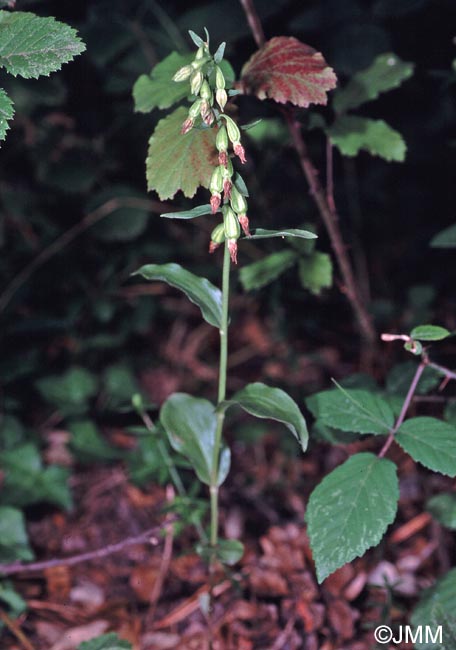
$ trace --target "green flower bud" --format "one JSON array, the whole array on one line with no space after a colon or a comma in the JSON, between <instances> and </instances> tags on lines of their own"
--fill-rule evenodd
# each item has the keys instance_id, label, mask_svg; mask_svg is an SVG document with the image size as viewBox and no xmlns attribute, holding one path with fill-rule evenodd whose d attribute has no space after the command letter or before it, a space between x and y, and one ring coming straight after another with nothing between
<instances>
[{"instance_id":1,"label":"green flower bud","mask_svg":"<svg viewBox=\"0 0 456 650\"><path fill-rule=\"evenodd\" d=\"M210 182L209 187L211 194L218 193L222 192L223 188L223 170L221 166L216 166L212 174Z\"/></svg>"},{"instance_id":2,"label":"green flower bud","mask_svg":"<svg viewBox=\"0 0 456 650\"><path fill-rule=\"evenodd\" d=\"M205 55L206 53L206 49L207 49L205 45L201 45L198 49L195 56L195 59L198 60L202 59Z\"/></svg>"},{"instance_id":3,"label":"green flower bud","mask_svg":"<svg viewBox=\"0 0 456 650\"><path fill-rule=\"evenodd\" d=\"M247 202L245 198L237 189L234 184L231 189L230 203L233 210L238 214L246 214L247 210Z\"/></svg>"},{"instance_id":4,"label":"green flower bud","mask_svg":"<svg viewBox=\"0 0 456 650\"><path fill-rule=\"evenodd\" d=\"M225 240L225 238L224 223L219 223L213 230L211 234L211 241L217 244L222 244Z\"/></svg>"},{"instance_id":5,"label":"green flower bud","mask_svg":"<svg viewBox=\"0 0 456 650\"><path fill-rule=\"evenodd\" d=\"M229 141L226 127L223 124L219 129L216 136L216 147L219 152L223 151L227 151L229 145Z\"/></svg>"},{"instance_id":6,"label":"green flower bud","mask_svg":"<svg viewBox=\"0 0 456 650\"><path fill-rule=\"evenodd\" d=\"M216 66L216 78L215 76L216 89L225 89L225 78L221 69L219 66Z\"/></svg>"},{"instance_id":7,"label":"green flower bud","mask_svg":"<svg viewBox=\"0 0 456 650\"><path fill-rule=\"evenodd\" d=\"M201 98L204 100L208 100L211 104L213 99L213 94L209 84L207 80L203 80L199 93Z\"/></svg>"},{"instance_id":8,"label":"green flower bud","mask_svg":"<svg viewBox=\"0 0 456 650\"><path fill-rule=\"evenodd\" d=\"M228 206L224 206L223 212L224 216L224 230L226 238L232 240L236 240L240 237L241 229L237 216L232 209Z\"/></svg>"},{"instance_id":9,"label":"green flower bud","mask_svg":"<svg viewBox=\"0 0 456 650\"><path fill-rule=\"evenodd\" d=\"M204 80L204 76L200 69L193 72L190 78L190 86L191 94L198 95L200 91L202 84Z\"/></svg>"},{"instance_id":10,"label":"green flower bud","mask_svg":"<svg viewBox=\"0 0 456 650\"><path fill-rule=\"evenodd\" d=\"M226 125L228 135L229 139L232 143L239 143L241 138L240 130L234 121L230 117L225 115Z\"/></svg>"},{"instance_id":11,"label":"green flower bud","mask_svg":"<svg viewBox=\"0 0 456 650\"><path fill-rule=\"evenodd\" d=\"M225 89L217 89L216 92L216 100L220 108L222 112L228 100L228 98L227 93Z\"/></svg>"},{"instance_id":12,"label":"green flower bud","mask_svg":"<svg viewBox=\"0 0 456 650\"><path fill-rule=\"evenodd\" d=\"M193 69L191 65L187 65L182 67L175 73L173 77L173 81L178 82L184 81L189 78L193 71Z\"/></svg>"},{"instance_id":13,"label":"green flower bud","mask_svg":"<svg viewBox=\"0 0 456 650\"><path fill-rule=\"evenodd\" d=\"M202 99L197 99L190 107L188 113L189 117L193 118L194 119L199 115L202 103Z\"/></svg>"}]
</instances>

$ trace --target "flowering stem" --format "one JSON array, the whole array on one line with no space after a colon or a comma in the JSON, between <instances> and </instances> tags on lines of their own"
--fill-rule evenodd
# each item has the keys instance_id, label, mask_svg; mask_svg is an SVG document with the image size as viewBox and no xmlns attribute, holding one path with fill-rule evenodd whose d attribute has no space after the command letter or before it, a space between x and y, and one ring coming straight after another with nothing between
<instances>
[{"instance_id":1,"label":"flowering stem","mask_svg":"<svg viewBox=\"0 0 456 650\"><path fill-rule=\"evenodd\" d=\"M222 279L222 315L220 331L220 351L219 372L218 395L217 401L218 405L225 400L226 394L227 361L228 351L228 316L230 281L230 254L227 240L224 245L224 253ZM222 440L222 434L224 419L224 412L221 411L217 413L217 424L215 442L213 451L212 468L210 488L210 507L211 511L210 530L210 543L213 548L217 545L218 533L218 482L220 451Z\"/></svg>"}]
</instances>

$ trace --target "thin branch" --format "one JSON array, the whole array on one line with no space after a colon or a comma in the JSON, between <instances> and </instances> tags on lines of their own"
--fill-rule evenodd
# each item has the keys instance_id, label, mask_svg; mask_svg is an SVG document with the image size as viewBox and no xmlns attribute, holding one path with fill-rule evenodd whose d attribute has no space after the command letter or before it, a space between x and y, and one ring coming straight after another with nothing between
<instances>
[{"instance_id":1,"label":"thin branch","mask_svg":"<svg viewBox=\"0 0 456 650\"><path fill-rule=\"evenodd\" d=\"M301 126L295 116L294 109L284 109L283 113L290 133L293 145L298 155L301 167L309 185L311 194L316 204L330 239L331 245L339 267L343 282L343 291L347 297L357 320L362 338L373 347L377 337L369 314L361 297L349 257L343 240L333 199L331 199L332 193L332 188L327 188L331 195L326 196L318 177L318 172L309 156L305 142L301 132ZM252 0L240 0L254 38L258 47L264 46L265 38L260 19Z\"/></svg>"},{"instance_id":2,"label":"thin branch","mask_svg":"<svg viewBox=\"0 0 456 650\"><path fill-rule=\"evenodd\" d=\"M328 206L333 214L336 215L336 208L334 194L334 180L333 157L333 146L331 142L329 137L327 137L326 142L326 198Z\"/></svg>"},{"instance_id":3,"label":"thin branch","mask_svg":"<svg viewBox=\"0 0 456 650\"><path fill-rule=\"evenodd\" d=\"M121 541L95 550L65 558L55 559L38 562L28 563L16 562L9 564L0 564L0 575L5 576L27 572L40 572L58 566L71 566L95 559L100 559L121 551L130 546L146 543L154 545L158 544L158 535L169 526L171 520L168 518L165 524L156 526L145 531L137 536L125 538ZM175 516L172 521L176 520Z\"/></svg>"},{"instance_id":4,"label":"thin branch","mask_svg":"<svg viewBox=\"0 0 456 650\"><path fill-rule=\"evenodd\" d=\"M127 197L123 198L114 198L109 200L84 217L83 219L61 235L48 246L41 251L35 258L18 273L6 288L0 295L0 313L4 310L16 292L23 286L36 270L75 239L79 235L99 221L119 208L137 208L144 209L159 213L166 211L168 207L166 204L151 200L136 198L138 197Z\"/></svg>"},{"instance_id":5,"label":"thin branch","mask_svg":"<svg viewBox=\"0 0 456 650\"><path fill-rule=\"evenodd\" d=\"M21 644L24 650L34 650L34 647L24 634L20 628L14 620L10 618L6 612L0 607L0 620L9 630L17 639Z\"/></svg>"}]
</instances>

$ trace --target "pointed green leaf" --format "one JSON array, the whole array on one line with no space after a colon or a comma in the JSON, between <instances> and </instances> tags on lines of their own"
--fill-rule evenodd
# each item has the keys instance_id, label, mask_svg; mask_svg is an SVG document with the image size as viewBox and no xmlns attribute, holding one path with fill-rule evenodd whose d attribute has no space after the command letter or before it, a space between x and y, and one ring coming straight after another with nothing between
<instances>
[{"instance_id":1,"label":"pointed green leaf","mask_svg":"<svg viewBox=\"0 0 456 650\"><path fill-rule=\"evenodd\" d=\"M223 539L218 541L217 548L217 556L221 562L229 566L236 564L242 557L244 553L244 545L240 541L233 539Z\"/></svg>"},{"instance_id":2,"label":"pointed green leaf","mask_svg":"<svg viewBox=\"0 0 456 650\"><path fill-rule=\"evenodd\" d=\"M395 437L396 442L416 461L433 470L452 477L456 476L456 427L433 417L423 416L409 419L402 424Z\"/></svg>"},{"instance_id":3,"label":"pointed green leaf","mask_svg":"<svg viewBox=\"0 0 456 650\"><path fill-rule=\"evenodd\" d=\"M388 161L403 162L405 158L406 146L402 136L383 121L348 115L341 115L327 131L331 141L344 155L354 157L363 149L372 155L377 155Z\"/></svg>"},{"instance_id":4,"label":"pointed green leaf","mask_svg":"<svg viewBox=\"0 0 456 650\"><path fill-rule=\"evenodd\" d=\"M445 328L440 326L430 325L422 325L414 328L410 333L410 338L421 341L437 341L442 340L446 338L452 334Z\"/></svg>"},{"instance_id":5,"label":"pointed green leaf","mask_svg":"<svg viewBox=\"0 0 456 650\"><path fill-rule=\"evenodd\" d=\"M456 493L442 493L430 498L426 503L426 509L444 526L452 530L456 530Z\"/></svg>"},{"instance_id":6,"label":"pointed green leaf","mask_svg":"<svg viewBox=\"0 0 456 650\"><path fill-rule=\"evenodd\" d=\"M180 265L173 263L163 264L165 265L150 264L142 267L131 275L140 275L148 280L159 280L179 289L185 293L191 302L195 304L200 308L203 318L210 324L219 328L221 327L222 310L222 296L221 291L206 279L195 275L184 269Z\"/></svg>"},{"instance_id":7,"label":"pointed green leaf","mask_svg":"<svg viewBox=\"0 0 456 650\"><path fill-rule=\"evenodd\" d=\"M149 141L148 156L146 162L146 172L149 190L155 190L162 200L172 198L180 190L189 198L193 197L199 186L208 187L213 168L217 163L215 143L215 129L200 130L195 128L184 135L180 133L182 124L187 117L187 110L181 106L165 118L159 121L155 130Z\"/></svg>"},{"instance_id":8,"label":"pointed green leaf","mask_svg":"<svg viewBox=\"0 0 456 650\"><path fill-rule=\"evenodd\" d=\"M284 251L274 253L254 263L242 267L239 274L240 280L244 290L249 291L260 288L270 283L278 277L295 263L297 259L297 255L295 251L289 249Z\"/></svg>"},{"instance_id":9,"label":"pointed green leaf","mask_svg":"<svg viewBox=\"0 0 456 650\"><path fill-rule=\"evenodd\" d=\"M424 630L429 626L434 637L425 639L423 634L422 642L415 642L415 650L449 650L456 647L456 569L453 568L442 578L436 582L434 586L424 592L411 617L411 622L415 629L419 627ZM435 636L438 626L442 626L442 643Z\"/></svg>"},{"instance_id":10,"label":"pointed green leaf","mask_svg":"<svg viewBox=\"0 0 456 650\"><path fill-rule=\"evenodd\" d=\"M191 219L212 213L211 204L207 204L205 205L197 206L190 210L185 211L164 213L159 215L164 218L181 219Z\"/></svg>"},{"instance_id":11,"label":"pointed green leaf","mask_svg":"<svg viewBox=\"0 0 456 650\"><path fill-rule=\"evenodd\" d=\"M9 121L13 118L14 114L14 109L12 101L4 90L0 88L0 141L5 139L7 130L9 129Z\"/></svg>"},{"instance_id":12,"label":"pointed green leaf","mask_svg":"<svg viewBox=\"0 0 456 650\"><path fill-rule=\"evenodd\" d=\"M210 485L213 462L214 448L216 441L217 418L214 405L207 400L193 397L183 393L175 393L165 401L160 410L160 421L166 432L173 448L187 458L201 481L206 484ZM229 467L229 455L225 452L221 459L218 481L219 486L226 477Z\"/></svg>"},{"instance_id":13,"label":"pointed green leaf","mask_svg":"<svg viewBox=\"0 0 456 650\"><path fill-rule=\"evenodd\" d=\"M222 42L217 49L214 55L214 60L216 64L219 64L222 60L224 55L226 44L225 42Z\"/></svg>"},{"instance_id":14,"label":"pointed green leaf","mask_svg":"<svg viewBox=\"0 0 456 650\"><path fill-rule=\"evenodd\" d=\"M120 639L116 633L109 633L88 641L81 643L76 650L132 650L132 646L128 641Z\"/></svg>"},{"instance_id":15,"label":"pointed green leaf","mask_svg":"<svg viewBox=\"0 0 456 650\"><path fill-rule=\"evenodd\" d=\"M315 295L319 295L324 288L330 288L332 285L332 262L329 255L315 250L310 256L302 257L299 261L299 276L302 286Z\"/></svg>"},{"instance_id":16,"label":"pointed green leaf","mask_svg":"<svg viewBox=\"0 0 456 650\"><path fill-rule=\"evenodd\" d=\"M396 466L389 460L377 457L370 453L359 453L350 458L324 478L311 494L306 513L307 528L318 577L320 583L333 572L348 562L361 555L369 548L379 543L387 528L394 520L396 514L399 492Z\"/></svg>"},{"instance_id":17,"label":"pointed green leaf","mask_svg":"<svg viewBox=\"0 0 456 650\"><path fill-rule=\"evenodd\" d=\"M286 237L295 237L307 239L316 239L317 235L312 232L300 229L273 230L268 230L260 228L256 228L253 232L250 239L261 239L277 237L285 238Z\"/></svg>"},{"instance_id":18,"label":"pointed green leaf","mask_svg":"<svg viewBox=\"0 0 456 650\"><path fill-rule=\"evenodd\" d=\"M334 110L339 113L358 107L366 102L376 99L382 93L393 89L401 85L403 81L411 77L415 66L411 63L402 62L394 53L386 53L377 57L369 67L355 74L347 85L343 88L336 90L334 94Z\"/></svg>"},{"instance_id":19,"label":"pointed green leaf","mask_svg":"<svg viewBox=\"0 0 456 650\"><path fill-rule=\"evenodd\" d=\"M189 82L174 82L172 79L175 73L181 68L191 63L194 58L194 54L189 54L183 55L176 52L173 52L155 66L149 75L143 74L138 78L133 87L133 95L135 106L135 111L145 113L149 112L155 108L166 109L185 98L189 93Z\"/></svg>"},{"instance_id":20,"label":"pointed green leaf","mask_svg":"<svg viewBox=\"0 0 456 650\"><path fill-rule=\"evenodd\" d=\"M358 389L344 389L340 386L338 389L328 390L317 393L306 399L306 404L313 415L326 425L346 431L367 434L387 435L394 424L394 415L388 402L378 395L369 391Z\"/></svg>"},{"instance_id":21,"label":"pointed green leaf","mask_svg":"<svg viewBox=\"0 0 456 650\"><path fill-rule=\"evenodd\" d=\"M200 47L205 44L204 43L203 39L199 36L193 31L192 30L188 30L188 32L195 45L198 47Z\"/></svg>"},{"instance_id":22,"label":"pointed green leaf","mask_svg":"<svg viewBox=\"0 0 456 650\"><path fill-rule=\"evenodd\" d=\"M66 63L85 50L85 46L73 28L50 17L41 17L29 12L14 12L0 11L0 67L4 67L10 74L27 78L36 78L58 70Z\"/></svg>"},{"instance_id":23,"label":"pointed green leaf","mask_svg":"<svg viewBox=\"0 0 456 650\"><path fill-rule=\"evenodd\" d=\"M0 506L0 563L5 563L20 560L32 560L34 555L29 545L24 516L21 510L8 506Z\"/></svg>"},{"instance_id":24,"label":"pointed green leaf","mask_svg":"<svg viewBox=\"0 0 456 650\"><path fill-rule=\"evenodd\" d=\"M446 228L435 235L432 239L430 243L430 247L441 248L456 248L456 223Z\"/></svg>"},{"instance_id":25,"label":"pointed green leaf","mask_svg":"<svg viewBox=\"0 0 456 650\"><path fill-rule=\"evenodd\" d=\"M235 403L249 413L259 418L263 418L272 419L282 423L290 430L300 443L304 452L306 450L308 442L308 433L305 420L299 408L296 403L287 393L280 389L270 387L260 382L256 382L248 385L243 389L239 391L229 400L223 403L223 408L227 408Z\"/></svg>"}]
</instances>

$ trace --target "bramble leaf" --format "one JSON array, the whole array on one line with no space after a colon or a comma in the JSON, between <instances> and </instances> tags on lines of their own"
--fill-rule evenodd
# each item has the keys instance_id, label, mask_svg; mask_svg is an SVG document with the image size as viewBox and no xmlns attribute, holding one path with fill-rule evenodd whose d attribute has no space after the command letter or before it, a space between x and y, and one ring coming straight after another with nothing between
<instances>
[{"instance_id":1,"label":"bramble leaf","mask_svg":"<svg viewBox=\"0 0 456 650\"><path fill-rule=\"evenodd\" d=\"M396 442L416 461L432 470L452 477L456 476L456 427L436 418L424 416L407 419L399 429L395 437Z\"/></svg>"},{"instance_id":2,"label":"bramble leaf","mask_svg":"<svg viewBox=\"0 0 456 650\"><path fill-rule=\"evenodd\" d=\"M373 155L377 155L388 161L402 162L405 158L406 146L402 136L385 122L381 120L376 120L349 115L343 115L338 117L332 126L326 129L331 141L345 156L356 156L362 149Z\"/></svg>"},{"instance_id":3,"label":"bramble leaf","mask_svg":"<svg viewBox=\"0 0 456 650\"><path fill-rule=\"evenodd\" d=\"M270 283L278 277L295 263L297 259L297 255L295 251L291 250L287 250L274 253L262 259L241 268L239 275L242 286L247 291L260 288Z\"/></svg>"},{"instance_id":4,"label":"bramble leaf","mask_svg":"<svg viewBox=\"0 0 456 650\"><path fill-rule=\"evenodd\" d=\"M372 64L367 68L355 74L344 88L337 89L334 95L333 105L336 112L341 113L360 106L366 102L376 99L382 93L393 89L401 85L401 83L413 75L414 65L411 63L406 63L402 61L393 53L386 53L376 57Z\"/></svg>"},{"instance_id":5,"label":"bramble leaf","mask_svg":"<svg viewBox=\"0 0 456 650\"><path fill-rule=\"evenodd\" d=\"M217 158L215 144L215 129L193 129L184 135L180 133L182 124L187 117L187 110L181 106L165 118L159 121L155 130L149 141L148 156L146 162L146 172L149 190L155 190L162 200L172 198L180 190L189 198L193 197L199 186L208 187L213 168L217 163Z\"/></svg>"},{"instance_id":6,"label":"bramble leaf","mask_svg":"<svg viewBox=\"0 0 456 650\"><path fill-rule=\"evenodd\" d=\"M85 45L77 35L77 31L65 24L57 21L52 17L43 17L27 12L9 12L0 10L0 67L4 67L10 74L27 78L37 78L42 75L48 76L51 72L57 71L66 63L85 50Z\"/></svg>"},{"instance_id":7,"label":"bramble leaf","mask_svg":"<svg viewBox=\"0 0 456 650\"><path fill-rule=\"evenodd\" d=\"M307 107L311 104L327 104L327 91L335 88L337 81L334 71L328 66L321 53L293 37L281 37L272 38L250 58L243 68L239 85L245 94L253 94L262 100L270 98L279 103L290 102L296 106Z\"/></svg>"},{"instance_id":8,"label":"bramble leaf","mask_svg":"<svg viewBox=\"0 0 456 650\"><path fill-rule=\"evenodd\" d=\"M247 385L244 389L239 391L229 400L223 403L223 408L227 408L235 403L249 413L259 418L266 418L275 420L283 423L290 430L300 443L304 452L307 448L308 438L307 426L300 410L296 403L287 393L280 389L271 387L259 382Z\"/></svg>"},{"instance_id":9,"label":"bramble leaf","mask_svg":"<svg viewBox=\"0 0 456 650\"><path fill-rule=\"evenodd\" d=\"M317 251L313 251L310 256L302 257L299 261L299 278L302 286L315 295L319 295L324 288L328 288L332 286L332 261L328 254Z\"/></svg>"},{"instance_id":10,"label":"bramble leaf","mask_svg":"<svg viewBox=\"0 0 456 650\"><path fill-rule=\"evenodd\" d=\"M369 548L379 543L387 528L393 521L396 514L399 491L395 464L386 459L377 457L370 453L360 453L354 455L324 478L311 494L306 513L309 537L318 577L320 583L337 569L361 555Z\"/></svg>"},{"instance_id":11,"label":"bramble leaf","mask_svg":"<svg viewBox=\"0 0 456 650\"><path fill-rule=\"evenodd\" d=\"M190 301L197 305L200 309L203 317L209 324L219 328L221 327L222 312L222 298L221 291L205 278L201 278L186 270L179 265L174 263L170 263L162 265L150 264L142 267L131 275L140 275L149 280L156 280L165 282L171 286L178 288L186 294Z\"/></svg>"},{"instance_id":12,"label":"bramble leaf","mask_svg":"<svg viewBox=\"0 0 456 650\"><path fill-rule=\"evenodd\" d=\"M358 389L344 389L340 387L336 389L328 390L317 393L306 399L306 405L316 418L328 426L350 432L384 435L388 434L394 424L394 415L388 402L378 395L369 391Z\"/></svg>"},{"instance_id":13,"label":"bramble leaf","mask_svg":"<svg viewBox=\"0 0 456 650\"><path fill-rule=\"evenodd\" d=\"M421 325L414 328L410 333L410 338L420 341L437 341L442 340L446 338L452 334L445 328L440 326L430 325Z\"/></svg>"},{"instance_id":14,"label":"bramble leaf","mask_svg":"<svg viewBox=\"0 0 456 650\"><path fill-rule=\"evenodd\" d=\"M183 55L176 52L173 52L155 66L149 75L143 74L138 78L133 87L133 95L135 106L135 111L145 113L149 112L155 108L164 109L168 108L179 101L185 98L189 93L189 87L188 82L175 82L171 79L177 71L182 67L191 63L194 58L194 54L189 54Z\"/></svg>"},{"instance_id":15,"label":"bramble leaf","mask_svg":"<svg viewBox=\"0 0 456 650\"><path fill-rule=\"evenodd\" d=\"M446 228L435 235L430 242L430 246L436 248L456 248L456 223Z\"/></svg>"},{"instance_id":16,"label":"bramble leaf","mask_svg":"<svg viewBox=\"0 0 456 650\"><path fill-rule=\"evenodd\" d=\"M206 399L196 398L184 393L175 393L165 401L160 410L160 421L168 436L170 443L174 450L186 457L191 463L201 482L210 485L213 462L214 448L216 441L217 418L214 405ZM228 472L230 460L229 450L225 448L222 452L220 463L218 482L219 486L224 480Z\"/></svg>"},{"instance_id":17,"label":"bramble leaf","mask_svg":"<svg viewBox=\"0 0 456 650\"><path fill-rule=\"evenodd\" d=\"M0 141L5 139L7 130L10 128L8 122L12 119L14 115L14 111L13 102L4 90L0 88Z\"/></svg>"}]
</instances>

